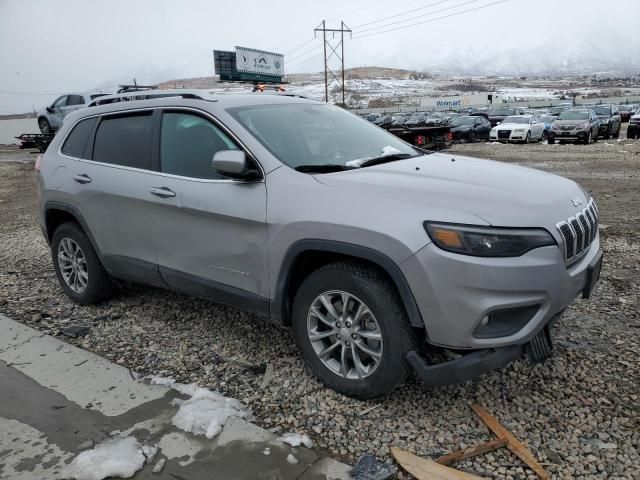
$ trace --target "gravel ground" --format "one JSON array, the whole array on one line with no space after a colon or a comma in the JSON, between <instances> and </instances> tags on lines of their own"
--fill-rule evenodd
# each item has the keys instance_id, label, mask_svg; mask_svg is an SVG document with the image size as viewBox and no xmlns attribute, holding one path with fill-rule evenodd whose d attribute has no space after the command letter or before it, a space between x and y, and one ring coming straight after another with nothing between
<instances>
[{"instance_id":1,"label":"gravel ground","mask_svg":"<svg viewBox=\"0 0 640 480\"><path fill-rule=\"evenodd\" d=\"M413 380L384 399L365 403L344 397L322 386L305 372L290 331L263 322L243 312L163 290L134 285L110 301L98 306L79 306L70 302L57 284L46 244L37 225L34 156L8 148L0 149L0 312L47 333L59 335L62 328L78 324L92 327L87 337L67 340L143 374L171 375L183 382L196 382L211 386L250 405L262 427L285 431L305 430L318 445L344 461L353 462L363 452L373 452L389 462L389 447L394 445L423 456L435 456L492 438L468 407L471 402L481 402L531 448L555 479L585 478L640 479L640 324L639 301L640 267L640 141L614 140L587 146L533 144L526 145L470 144L453 146L452 152L516 163L559 173L579 181L599 201L605 262L598 291L592 301L577 300L554 329L557 353L544 364L533 366L522 360L469 384L429 391ZM536 478L516 457L504 449L457 464L457 468L492 478L517 479ZM267 386L262 385L267 364L272 366L275 375Z\"/></svg>"}]
</instances>

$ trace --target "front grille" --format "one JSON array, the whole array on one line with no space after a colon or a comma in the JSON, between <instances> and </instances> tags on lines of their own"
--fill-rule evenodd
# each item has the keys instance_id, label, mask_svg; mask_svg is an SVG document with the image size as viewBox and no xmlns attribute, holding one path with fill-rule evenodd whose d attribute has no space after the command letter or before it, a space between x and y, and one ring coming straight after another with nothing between
<instances>
[{"instance_id":1,"label":"front grille","mask_svg":"<svg viewBox=\"0 0 640 480\"><path fill-rule=\"evenodd\" d=\"M503 139L507 139L510 137L511 131L512 130L498 130L498 138Z\"/></svg>"},{"instance_id":2,"label":"front grille","mask_svg":"<svg viewBox=\"0 0 640 480\"><path fill-rule=\"evenodd\" d=\"M574 262L587 252L591 244L596 238L598 231L598 210L595 201L591 198L587 207L573 217L570 218L557 224L557 227L563 239L564 245L565 260L569 263Z\"/></svg>"}]
</instances>

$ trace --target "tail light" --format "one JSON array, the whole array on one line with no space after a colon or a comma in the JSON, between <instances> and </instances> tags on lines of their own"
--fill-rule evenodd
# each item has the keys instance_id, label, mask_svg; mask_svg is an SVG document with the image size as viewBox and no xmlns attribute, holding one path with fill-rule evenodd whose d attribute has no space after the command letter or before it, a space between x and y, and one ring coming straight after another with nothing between
<instances>
[{"instance_id":1,"label":"tail light","mask_svg":"<svg viewBox=\"0 0 640 480\"><path fill-rule=\"evenodd\" d=\"M41 164L43 156L43 154L39 154L36 158L35 166L35 170L38 174L40 172Z\"/></svg>"},{"instance_id":2,"label":"tail light","mask_svg":"<svg viewBox=\"0 0 640 480\"><path fill-rule=\"evenodd\" d=\"M448 141L452 141L453 140L453 136L452 132L448 132L447 135L447 139Z\"/></svg>"}]
</instances>

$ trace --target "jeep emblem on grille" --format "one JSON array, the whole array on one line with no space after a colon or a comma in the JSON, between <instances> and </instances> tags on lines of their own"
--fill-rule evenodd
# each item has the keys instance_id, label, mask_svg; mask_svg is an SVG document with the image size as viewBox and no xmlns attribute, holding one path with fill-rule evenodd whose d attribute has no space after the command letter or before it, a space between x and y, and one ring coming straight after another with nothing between
<instances>
[{"instance_id":1,"label":"jeep emblem on grille","mask_svg":"<svg viewBox=\"0 0 640 480\"><path fill-rule=\"evenodd\" d=\"M582 206L583 202L579 199L581 198L576 197L576 198L571 200L572 203L574 207L577 207Z\"/></svg>"}]
</instances>

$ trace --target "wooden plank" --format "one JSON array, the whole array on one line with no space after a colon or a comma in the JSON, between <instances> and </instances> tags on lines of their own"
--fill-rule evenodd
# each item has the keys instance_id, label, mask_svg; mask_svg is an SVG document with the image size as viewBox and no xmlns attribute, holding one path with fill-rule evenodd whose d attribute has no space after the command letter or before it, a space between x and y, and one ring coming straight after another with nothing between
<instances>
[{"instance_id":1,"label":"wooden plank","mask_svg":"<svg viewBox=\"0 0 640 480\"><path fill-rule=\"evenodd\" d=\"M392 447L391 452L398 463L402 468L418 480L483 480L484 477L481 477L456 470L452 468L441 465L431 460L419 457L408 452Z\"/></svg>"},{"instance_id":2,"label":"wooden plank","mask_svg":"<svg viewBox=\"0 0 640 480\"><path fill-rule=\"evenodd\" d=\"M494 417L482 406L478 404L472 404L471 407L487 427L497 435L499 439L505 439L507 442L507 448L517 456L525 463L543 480L550 480L550 476L545 470L537 461L531 451L523 444Z\"/></svg>"},{"instance_id":3,"label":"wooden plank","mask_svg":"<svg viewBox=\"0 0 640 480\"><path fill-rule=\"evenodd\" d=\"M449 465L452 463L489 452L507 446L507 439L498 439L480 444L461 450L439 457L435 462L444 465Z\"/></svg>"}]
</instances>

